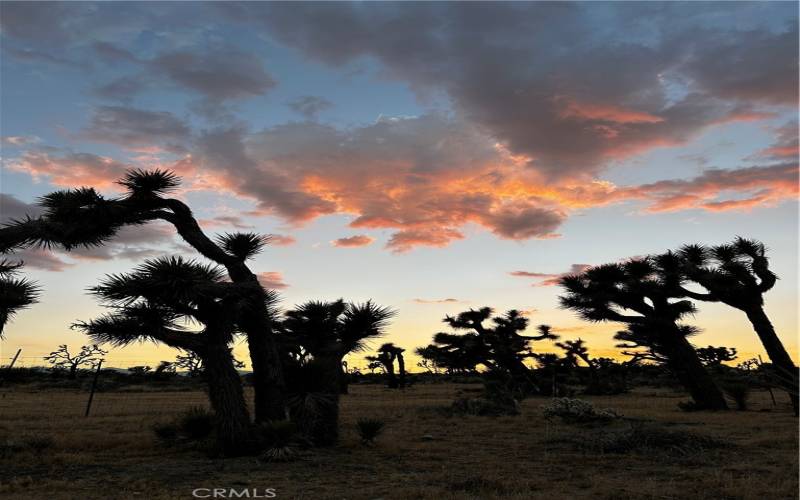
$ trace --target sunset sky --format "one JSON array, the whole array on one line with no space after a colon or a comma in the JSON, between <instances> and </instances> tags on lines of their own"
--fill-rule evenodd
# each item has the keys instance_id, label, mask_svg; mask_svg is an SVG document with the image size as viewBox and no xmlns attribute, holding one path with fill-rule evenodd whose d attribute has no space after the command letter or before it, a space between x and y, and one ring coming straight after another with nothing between
<instances>
[{"instance_id":1,"label":"sunset sky","mask_svg":"<svg viewBox=\"0 0 800 500\"><path fill-rule=\"evenodd\" d=\"M179 196L189 203L209 234L239 229L279 235L251 266L280 296L283 309L309 299L373 300L398 310L387 339L411 351L445 328L440 318L473 307L525 310L533 324L548 323L564 338L583 338L594 355L613 355L616 324L589 325L557 307L558 275L593 265L666 250L687 243L721 244L739 234L766 242L779 283L767 296L767 312L796 360L798 310L798 20L796 3L323 3L2 3L0 67L1 219L35 213L34 199L55 189L91 185L112 196L119 191L113 182L128 168L169 168L184 178ZM23 251L27 274L44 288L40 303L16 316L0 346L4 359L22 347L25 365L65 343L78 348L87 339L68 325L103 312L86 290L107 273L128 271L147 257L169 254L195 255L167 226L153 225L124 231L109 246L72 252ZM692 322L704 330L693 342L738 347L742 359L764 353L742 311L701 303ZM173 358L176 352L148 344L115 350L107 357L110 367L146 364ZM238 358L246 359L246 345L237 345Z\"/></svg>"}]
</instances>

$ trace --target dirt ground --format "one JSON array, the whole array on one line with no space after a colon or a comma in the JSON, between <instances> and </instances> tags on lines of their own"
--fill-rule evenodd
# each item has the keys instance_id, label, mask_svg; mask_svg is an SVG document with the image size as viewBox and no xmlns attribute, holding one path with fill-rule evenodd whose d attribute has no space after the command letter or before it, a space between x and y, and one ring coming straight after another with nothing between
<instances>
[{"instance_id":1,"label":"dirt ground","mask_svg":"<svg viewBox=\"0 0 800 500\"><path fill-rule=\"evenodd\" d=\"M151 426L171 419L175 413L206 401L203 392L105 392L97 394L90 418L83 417L87 394L61 391L31 392L19 387L0 388L0 444L30 436L51 436L54 442L49 448L0 454L0 497L34 499L65 498L144 499L191 498L197 488L231 488L264 495L267 488L274 489L277 499L481 499L486 498L547 499L591 498L596 499L652 498L665 499L786 499L798 497L798 425L781 394L776 407L766 392L753 393L749 411L683 413L676 405L686 397L666 390L639 389L627 395L585 398L601 408L611 408L627 417L646 420L662 428L716 438L726 446L689 452L660 451L608 453L592 448L592 439L604 430L548 421L541 415L548 398L530 398L523 403L521 415L514 417L446 417L435 408L448 405L458 395L470 395L478 385L428 384L397 392L373 385L356 385L342 401L342 439L337 447L304 453L298 460L286 463L262 463L254 458L212 459L198 451L163 447L156 442ZM374 446L362 446L355 431L355 420L367 417L384 419L387 427Z\"/></svg>"}]
</instances>

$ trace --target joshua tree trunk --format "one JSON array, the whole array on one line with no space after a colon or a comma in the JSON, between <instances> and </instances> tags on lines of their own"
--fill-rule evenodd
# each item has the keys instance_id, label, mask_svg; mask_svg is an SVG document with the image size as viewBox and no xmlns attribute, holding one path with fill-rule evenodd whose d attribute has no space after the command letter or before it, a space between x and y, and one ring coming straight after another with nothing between
<instances>
[{"instance_id":1,"label":"joshua tree trunk","mask_svg":"<svg viewBox=\"0 0 800 500\"><path fill-rule=\"evenodd\" d=\"M69 379L76 379L77 377L78 364L73 362L70 366L69 377Z\"/></svg>"},{"instance_id":2,"label":"joshua tree trunk","mask_svg":"<svg viewBox=\"0 0 800 500\"><path fill-rule=\"evenodd\" d=\"M389 388L398 388L398 383L397 378L395 374L393 360L392 362L384 363L386 370L387 380Z\"/></svg>"},{"instance_id":3,"label":"joshua tree trunk","mask_svg":"<svg viewBox=\"0 0 800 500\"><path fill-rule=\"evenodd\" d=\"M233 364L230 352L225 345L211 347L203 353L203 357L210 401L216 416L217 438L223 452L227 454L240 454L246 452L249 445L249 437L250 421L244 396L240 377Z\"/></svg>"},{"instance_id":4,"label":"joshua tree trunk","mask_svg":"<svg viewBox=\"0 0 800 500\"><path fill-rule=\"evenodd\" d=\"M675 331L663 333L663 341L664 353L667 357L669 366L687 390L699 408L713 410L726 410L728 407L723 394L698 358L695 350L685 336Z\"/></svg>"},{"instance_id":5,"label":"joshua tree trunk","mask_svg":"<svg viewBox=\"0 0 800 500\"><path fill-rule=\"evenodd\" d=\"M269 313L257 278L250 270L244 262L230 256L205 235L188 207L177 199L164 200L166 205L174 213L161 213L160 217L174 225L183 239L206 257L225 266L232 281L236 283L253 283L261 292L252 302L252 306L242 313L242 329L247 336L253 374L255 417L256 421L281 420L286 419L285 394L285 385L279 351L275 342Z\"/></svg>"},{"instance_id":6,"label":"joshua tree trunk","mask_svg":"<svg viewBox=\"0 0 800 500\"><path fill-rule=\"evenodd\" d=\"M776 333L772 324L761 306L744 310L752 324L778 374L778 380L780 384L789 393L795 415L798 416L798 370Z\"/></svg>"},{"instance_id":7,"label":"joshua tree trunk","mask_svg":"<svg viewBox=\"0 0 800 500\"><path fill-rule=\"evenodd\" d=\"M399 378L398 382L399 388L405 388L405 374L406 376L404 358L402 353L398 353L397 356L399 374Z\"/></svg>"},{"instance_id":8,"label":"joshua tree trunk","mask_svg":"<svg viewBox=\"0 0 800 500\"><path fill-rule=\"evenodd\" d=\"M304 408L299 418L298 426L305 432L316 446L332 446L338 441L339 403L340 387L338 375L340 364L338 357L325 358L320 356L311 361L321 367L319 392L309 396L308 407Z\"/></svg>"}]
</instances>

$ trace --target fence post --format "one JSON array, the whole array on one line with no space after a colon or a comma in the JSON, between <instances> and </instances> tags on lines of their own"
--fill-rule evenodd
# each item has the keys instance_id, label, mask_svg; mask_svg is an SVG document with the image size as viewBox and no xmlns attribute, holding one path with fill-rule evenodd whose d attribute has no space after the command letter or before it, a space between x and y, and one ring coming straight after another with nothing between
<instances>
[{"instance_id":1,"label":"fence post","mask_svg":"<svg viewBox=\"0 0 800 500\"><path fill-rule=\"evenodd\" d=\"M19 348L10 363L6 370L6 377L0 379L0 384L1 386L5 378L9 375L10 375L12 369L20 354L22 349L20 348Z\"/></svg>"},{"instance_id":2,"label":"fence post","mask_svg":"<svg viewBox=\"0 0 800 500\"><path fill-rule=\"evenodd\" d=\"M88 400L85 412L85 417L89 417L90 410L92 403L96 387L97 382L102 364L103 360L101 359L98 363L96 371L94 375L93 381L92 383L90 395Z\"/></svg>"}]
</instances>

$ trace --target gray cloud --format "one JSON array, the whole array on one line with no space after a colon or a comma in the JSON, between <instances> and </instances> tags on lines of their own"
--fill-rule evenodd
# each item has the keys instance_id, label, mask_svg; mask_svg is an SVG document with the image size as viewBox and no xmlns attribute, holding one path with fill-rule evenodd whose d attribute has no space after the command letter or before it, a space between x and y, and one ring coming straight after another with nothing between
<instances>
[{"instance_id":1,"label":"gray cloud","mask_svg":"<svg viewBox=\"0 0 800 500\"><path fill-rule=\"evenodd\" d=\"M83 133L88 138L95 141L106 142L118 145L128 149L147 148L159 145L172 152L181 153L186 151L182 143L188 139L191 133L189 127L186 123L169 112L159 111L148 111L125 106L99 106L95 108L89 124Z\"/></svg>"},{"instance_id":2,"label":"gray cloud","mask_svg":"<svg viewBox=\"0 0 800 500\"><path fill-rule=\"evenodd\" d=\"M287 105L291 110L301 115L308 120L315 119L319 113L332 107L334 105L329 101L321 97L308 95L299 97L291 101Z\"/></svg>"}]
</instances>

